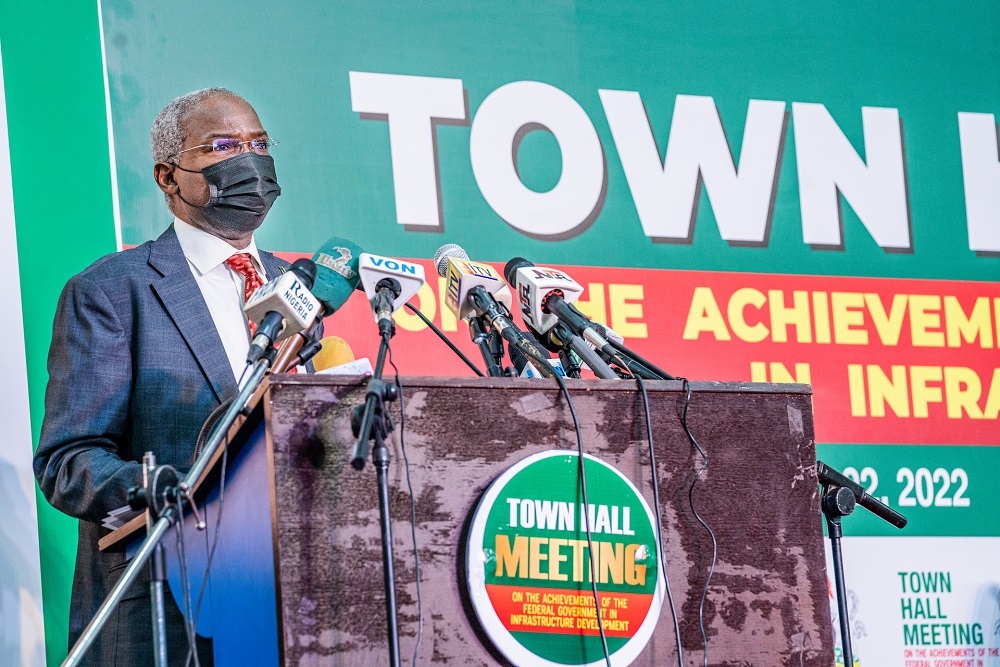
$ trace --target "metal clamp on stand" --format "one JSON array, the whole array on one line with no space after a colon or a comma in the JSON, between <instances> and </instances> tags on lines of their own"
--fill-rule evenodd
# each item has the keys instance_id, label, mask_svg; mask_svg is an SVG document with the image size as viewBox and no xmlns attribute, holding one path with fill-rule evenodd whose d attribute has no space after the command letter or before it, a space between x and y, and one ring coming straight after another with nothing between
<instances>
[{"instance_id":1,"label":"metal clamp on stand","mask_svg":"<svg viewBox=\"0 0 1000 667\"><path fill-rule=\"evenodd\" d=\"M128 502L133 509L146 509L147 531L151 533L155 522L176 499L176 489L179 482L179 476L174 468L166 465L157 467L155 455L148 451L143 454L143 487L129 489ZM157 667L165 667L167 663L167 653L165 603L164 592L167 584L165 551L161 542L156 543L149 564L149 583L151 602L153 633L154 663Z\"/></svg>"},{"instance_id":2,"label":"metal clamp on stand","mask_svg":"<svg viewBox=\"0 0 1000 667\"><path fill-rule=\"evenodd\" d=\"M381 342L372 378L368 384L365 404L356 407L352 413L352 430L358 438L351 455L351 465L359 471L364 468L370 446L373 441L372 457L377 473L377 478L382 544L383 566L390 663L393 667L399 667L399 642L394 570L393 543L392 539L388 477L390 455L385 439L394 427L385 403L395 401L399 395L399 386L394 382L383 382L382 377L385 360L389 347L389 341L394 332L394 328L380 327Z\"/></svg>"},{"instance_id":3,"label":"metal clamp on stand","mask_svg":"<svg viewBox=\"0 0 1000 667\"><path fill-rule=\"evenodd\" d=\"M904 516L868 494L862 486L820 461L817 461L817 473L818 479L823 488L821 507L826 520L831 547L843 650L844 664L850 666L854 665L846 596L846 588L841 543L842 533L841 518L850 515L858 504L899 529L905 527L907 520Z\"/></svg>"},{"instance_id":4,"label":"metal clamp on stand","mask_svg":"<svg viewBox=\"0 0 1000 667\"><path fill-rule=\"evenodd\" d=\"M487 368L488 375L492 377L502 377L504 374L501 368L503 349L500 337L486 324L481 317L474 316L469 319L470 338L480 350L482 356ZM499 359L496 351L499 345Z\"/></svg>"}]
</instances>

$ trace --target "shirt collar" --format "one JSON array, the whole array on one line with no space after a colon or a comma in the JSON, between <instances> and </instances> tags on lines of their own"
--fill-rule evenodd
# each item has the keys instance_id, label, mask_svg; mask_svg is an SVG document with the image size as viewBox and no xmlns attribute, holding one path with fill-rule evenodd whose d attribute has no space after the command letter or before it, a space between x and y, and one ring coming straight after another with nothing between
<instances>
[{"instance_id":1,"label":"shirt collar","mask_svg":"<svg viewBox=\"0 0 1000 667\"><path fill-rule=\"evenodd\" d=\"M233 255L239 253L249 253L253 259L256 268L266 283L267 279L255 241L252 236L248 246L242 250L238 250L225 241L180 219L175 216L174 223L175 231L182 250L186 258L202 276L215 269Z\"/></svg>"}]
</instances>

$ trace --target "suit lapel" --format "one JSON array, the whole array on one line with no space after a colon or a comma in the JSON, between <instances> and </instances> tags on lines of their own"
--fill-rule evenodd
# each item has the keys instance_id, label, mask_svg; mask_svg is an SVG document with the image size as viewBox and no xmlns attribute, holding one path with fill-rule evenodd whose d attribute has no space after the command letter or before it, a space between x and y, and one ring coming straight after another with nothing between
<instances>
[{"instance_id":1,"label":"suit lapel","mask_svg":"<svg viewBox=\"0 0 1000 667\"><path fill-rule=\"evenodd\" d=\"M189 347L220 403L235 395L238 388L224 347L198 285L192 273L171 225L150 247L149 265L162 275L151 283L152 289L159 297L165 309Z\"/></svg>"},{"instance_id":2,"label":"suit lapel","mask_svg":"<svg viewBox=\"0 0 1000 667\"><path fill-rule=\"evenodd\" d=\"M273 280L281 274L286 269L287 264L270 253L263 251L259 251L260 259L266 274L267 281Z\"/></svg>"}]
</instances>

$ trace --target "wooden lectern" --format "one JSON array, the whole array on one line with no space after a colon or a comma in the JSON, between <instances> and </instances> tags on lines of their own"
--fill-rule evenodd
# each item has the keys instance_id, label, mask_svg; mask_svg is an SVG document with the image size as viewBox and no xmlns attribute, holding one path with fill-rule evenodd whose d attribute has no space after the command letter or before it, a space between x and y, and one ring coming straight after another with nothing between
<instances>
[{"instance_id":1,"label":"wooden lectern","mask_svg":"<svg viewBox=\"0 0 1000 667\"><path fill-rule=\"evenodd\" d=\"M351 410L363 402L367 379L311 375L277 375L264 384L255 411L233 430L224 481L219 466L202 482L209 530L198 533L187 516L183 536L193 594L196 599L221 510L221 525L198 621L199 633L213 637L217 665L387 665L388 661L377 492L373 465L360 472L350 467ZM695 491L695 502L718 539L718 558L703 616L709 639L709 664L772 667L783 665L827 667L833 664L832 624L816 473L810 388L802 384L693 383L687 424L710 457L710 467ZM478 665L507 664L481 630L464 589L464 546L470 514L486 487L509 466L535 452L577 447L569 412L555 382L547 380L404 378L405 443L417 507L416 539L419 556L424 636L417 664ZM711 554L711 540L689 509L687 495L699 462L680 422L683 394L679 382L648 382L666 556L688 666L703 663L698 611ZM585 451L618 468L653 503L644 411L634 382L567 381L583 430ZM418 617L409 503L400 440L399 402L392 405L396 424L391 475L393 529L402 662L408 663L417 639ZM662 666L677 663L670 609L665 604L652 638L634 665ZM139 521L106 537L102 549L136 544L142 527ZM177 540L167 536L170 585L181 608Z\"/></svg>"}]
</instances>

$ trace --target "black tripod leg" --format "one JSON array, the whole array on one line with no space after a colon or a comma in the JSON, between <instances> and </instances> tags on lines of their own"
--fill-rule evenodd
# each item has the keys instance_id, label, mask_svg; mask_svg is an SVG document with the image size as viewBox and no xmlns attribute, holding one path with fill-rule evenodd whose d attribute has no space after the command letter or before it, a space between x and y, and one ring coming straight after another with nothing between
<instances>
[{"instance_id":1,"label":"black tripod leg","mask_svg":"<svg viewBox=\"0 0 1000 667\"><path fill-rule=\"evenodd\" d=\"M385 443L383 415L379 414L373 429L375 437L375 447L373 451L373 458L377 473L382 541L383 566L390 662L393 667L399 667L399 645L397 611L395 587L393 545L391 527L390 502L388 478L388 470L390 458L389 451Z\"/></svg>"},{"instance_id":2,"label":"black tripod leg","mask_svg":"<svg viewBox=\"0 0 1000 667\"><path fill-rule=\"evenodd\" d=\"M841 544L842 533L841 518L850 514L855 509L855 498L852 492L846 488L832 485L824 486L821 504L823 513L826 518L832 556L843 652L845 667L853 667L853 654L847 605L847 596Z\"/></svg>"}]
</instances>

